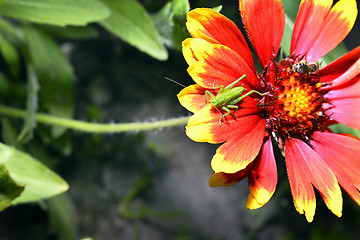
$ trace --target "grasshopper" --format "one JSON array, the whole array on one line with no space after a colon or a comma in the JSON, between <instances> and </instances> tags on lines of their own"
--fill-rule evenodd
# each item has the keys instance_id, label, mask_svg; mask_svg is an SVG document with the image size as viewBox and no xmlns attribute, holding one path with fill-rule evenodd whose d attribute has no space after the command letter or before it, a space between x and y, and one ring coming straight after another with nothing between
<instances>
[{"instance_id":1,"label":"grasshopper","mask_svg":"<svg viewBox=\"0 0 360 240\"><path fill-rule=\"evenodd\" d=\"M261 93L257 91L253 90L250 91L243 95L242 94L245 89L243 86L238 86L234 87L236 84L246 77L245 73L243 76L236 80L232 83L225 87L221 84L213 89L220 88L220 89L215 97L209 90L206 90L205 93L208 105L210 103L213 107L219 111L219 108L226 112L226 113L221 116L219 120L219 124L221 127L221 119L230 114L230 109L234 109L232 115L235 119L235 114L234 116L235 111L239 108L236 104L246 97L252 94L252 93L256 93L262 96L266 94L267 93Z\"/></svg>"}]
</instances>

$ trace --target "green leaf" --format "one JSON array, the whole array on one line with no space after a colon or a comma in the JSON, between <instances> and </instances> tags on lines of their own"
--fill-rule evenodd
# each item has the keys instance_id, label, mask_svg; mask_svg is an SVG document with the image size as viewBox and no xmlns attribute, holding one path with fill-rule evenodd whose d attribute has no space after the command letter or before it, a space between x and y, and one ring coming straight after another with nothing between
<instances>
[{"instance_id":1,"label":"green leaf","mask_svg":"<svg viewBox=\"0 0 360 240\"><path fill-rule=\"evenodd\" d=\"M40 25L39 28L50 35L56 38L66 39L77 40L87 40L89 39L98 37L98 33L96 29L95 28L90 26L82 27L73 26L61 27L56 26L52 25Z\"/></svg>"},{"instance_id":2,"label":"green leaf","mask_svg":"<svg viewBox=\"0 0 360 240\"><path fill-rule=\"evenodd\" d=\"M0 48L1 54L5 60L7 64L7 66L10 70L11 74L16 77L19 75L20 65L20 59L19 54L15 46L7 39L1 34L0 35Z\"/></svg>"},{"instance_id":3,"label":"green leaf","mask_svg":"<svg viewBox=\"0 0 360 240\"><path fill-rule=\"evenodd\" d=\"M284 55L288 56L290 54L290 50L292 33L294 25L294 21L293 20L289 18L287 14L285 14L285 28L283 38L281 44L281 49L283 50L284 54Z\"/></svg>"},{"instance_id":4,"label":"green leaf","mask_svg":"<svg viewBox=\"0 0 360 240\"><path fill-rule=\"evenodd\" d=\"M168 2L159 12L152 16L155 24L161 36L161 38L165 45L171 48L175 49L179 51L181 50L181 42L186 38L190 36L186 28L185 21L186 23L186 15L190 8L188 0L173 0L172 2Z\"/></svg>"},{"instance_id":5,"label":"green leaf","mask_svg":"<svg viewBox=\"0 0 360 240\"><path fill-rule=\"evenodd\" d=\"M0 164L0 211L11 205L11 201L12 201L19 196L24 189L24 186L15 182L11 177L6 167L2 164Z\"/></svg>"},{"instance_id":6,"label":"green leaf","mask_svg":"<svg viewBox=\"0 0 360 240\"><path fill-rule=\"evenodd\" d=\"M51 197L66 191L68 188L68 184L61 178L41 163L25 153L0 143L0 164L5 165L13 179L17 182L24 184L25 188L21 195L11 203L14 204L32 202Z\"/></svg>"},{"instance_id":7,"label":"green leaf","mask_svg":"<svg viewBox=\"0 0 360 240\"><path fill-rule=\"evenodd\" d=\"M38 76L40 88L39 99L40 106L42 106L52 114L61 117L72 118L74 105L73 92L73 72L71 67L66 58L65 58L56 42L45 33L30 25L24 25L24 31L27 42L29 54ZM66 129L58 127L53 127L53 136L57 137L63 134Z\"/></svg>"},{"instance_id":8,"label":"green leaf","mask_svg":"<svg viewBox=\"0 0 360 240\"><path fill-rule=\"evenodd\" d=\"M15 26L8 21L2 18L0 18L0 33L7 39L15 45L17 45L17 46L23 43L23 38L22 33L19 29L18 26Z\"/></svg>"},{"instance_id":9,"label":"green leaf","mask_svg":"<svg viewBox=\"0 0 360 240\"><path fill-rule=\"evenodd\" d=\"M100 24L109 31L122 39L131 45L136 47L140 50L159 60L165 60L168 58L168 54L167 50L162 43L160 36L151 18L143 7L136 0L124 0L120 1L110 0L102 0L111 10L111 16L101 21Z\"/></svg>"},{"instance_id":10,"label":"green leaf","mask_svg":"<svg viewBox=\"0 0 360 240\"><path fill-rule=\"evenodd\" d=\"M15 129L12 122L7 118L6 117L2 117L1 120L1 133L2 131L1 137L5 144L16 147L18 149L22 149L22 145L21 144L17 139L18 133Z\"/></svg>"},{"instance_id":11,"label":"green leaf","mask_svg":"<svg viewBox=\"0 0 360 240\"><path fill-rule=\"evenodd\" d=\"M33 128L34 130L36 124L35 117L38 105L37 106L38 100L38 91L39 89L37 76L33 66L29 65L28 66L28 92L27 99L26 116L25 120L24 125L21 132L18 137L19 141L23 141L25 142L29 140L33 137Z\"/></svg>"},{"instance_id":12,"label":"green leaf","mask_svg":"<svg viewBox=\"0 0 360 240\"><path fill-rule=\"evenodd\" d=\"M189 1L187 0L174 0L172 1L173 9L173 21L178 24L182 24L185 25L187 11L188 13L190 9Z\"/></svg>"},{"instance_id":13,"label":"green leaf","mask_svg":"<svg viewBox=\"0 0 360 240\"><path fill-rule=\"evenodd\" d=\"M296 18L298 12L300 1L301 0L281 0L281 1L283 4L284 10L287 16L294 22Z\"/></svg>"},{"instance_id":14,"label":"green leaf","mask_svg":"<svg viewBox=\"0 0 360 240\"><path fill-rule=\"evenodd\" d=\"M52 24L61 26L70 25L85 25L91 22L95 22L103 19L109 16L110 12L106 6L97 0L25 0L4 0L0 8L0 14L8 17L40 23Z\"/></svg>"},{"instance_id":15,"label":"green leaf","mask_svg":"<svg viewBox=\"0 0 360 240\"><path fill-rule=\"evenodd\" d=\"M326 64L328 64L342 56L345 55L348 51L344 44L342 43L341 43L334 49L322 58L322 61ZM320 65L323 67L326 65L322 64Z\"/></svg>"},{"instance_id":16,"label":"green leaf","mask_svg":"<svg viewBox=\"0 0 360 240\"><path fill-rule=\"evenodd\" d=\"M75 219L75 213L74 208L70 199L66 194L62 194L55 197L51 198L47 200L48 208L50 223L52 230L56 233L59 240L74 240L78 239L76 230Z\"/></svg>"},{"instance_id":17,"label":"green leaf","mask_svg":"<svg viewBox=\"0 0 360 240\"><path fill-rule=\"evenodd\" d=\"M221 5L218 6L211 9L215 10L213 11L220 12L222 10L223 6Z\"/></svg>"},{"instance_id":18,"label":"green leaf","mask_svg":"<svg viewBox=\"0 0 360 240\"><path fill-rule=\"evenodd\" d=\"M360 139L360 130L356 130L344 125L339 123L340 124L336 124L329 127L333 132L338 133L346 134L350 134Z\"/></svg>"},{"instance_id":19,"label":"green leaf","mask_svg":"<svg viewBox=\"0 0 360 240\"><path fill-rule=\"evenodd\" d=\"M281 48L287 57L290 53L290 49L292 33L299 6L300 2L299 0L282 0L283 5L285 13L285 28L283 38L281 44Z\"/></svg>"}]
</instances>

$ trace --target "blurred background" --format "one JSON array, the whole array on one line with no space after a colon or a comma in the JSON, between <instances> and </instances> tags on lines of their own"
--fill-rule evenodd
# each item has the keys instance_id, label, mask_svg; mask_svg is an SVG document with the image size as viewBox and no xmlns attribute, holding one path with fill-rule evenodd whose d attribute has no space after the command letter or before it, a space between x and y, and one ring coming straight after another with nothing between
<instances>
[{"instance_id":1,"label":"blurred background","mask_svg":"<svg viewBox=\"0 0 360 240\"><path fill-rule=\"evenodd\" d=\"M56 137L49 137L50 126L38 124L33 138L21 146L68 182L70 188L66 193L37 203L12 206L0 213L0 240L35 239L107 239L295 239L357 239L360 234L360 207L343 192L344 203L343 216L339 219L327 209L321 197L317 194L317 207L314 221L309 224L303 215L298 214L294 207L283 159L277 158L279 180L275 194L265 206L257 210L247 210L246 205L248 192L247 179L232 187L209 188L208 179L212 173L210 161L218 145L192 142L185 134L183 126L153 131L119 134L91 134L68 130ZM70 64L74 76L70 92L73 97L74 107L73 118L91 122L111 123L153 121L191 115L178 102L176 95L183 88L164 78L168 77L186 86L193 83L186 71L187 65L182 56L179 45L168 45L168 59L164 61L157 60L127 43L98 24L92 23L86 29L74 30L79 35L67 37L57 27L43 26L60 47ZM234 20L242 30L237 1L195 0L190 2L190 8L223 6L221 13ZM2 88L3 104L24 108L24 97L21 90L26 82L25 73L20 71L16 89L10 93ZM142 0L138 1L157 22L158 29L162 22L155 16L169 1L161 0ZM348 51L360 44L359 19L345 42ZM24 121L2 117L2 137L4 142L4 131L20 129ZM2 71L8 74L5 62L2 58ZM186 38L186 32L183 27L179 38Z\"/></svg>"}]
</instances>

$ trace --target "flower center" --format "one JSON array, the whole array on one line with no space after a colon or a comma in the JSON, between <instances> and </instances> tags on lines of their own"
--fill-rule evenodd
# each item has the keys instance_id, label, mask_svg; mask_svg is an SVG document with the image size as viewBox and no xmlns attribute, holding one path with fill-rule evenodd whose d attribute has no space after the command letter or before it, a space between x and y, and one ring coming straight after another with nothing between
<instances>
[{"instance_id":1,"label":"flower center","mask_svg":"<svg viewBox=\"0 0 360 240\"><path fill-rule=\"evenodd\" d=\"M317 107L315 103L318 94L315 91L315 87L306 82L302 83L299 78L299 77L291 75L281 81L281 86L283 90L278 94L278 99L283 107L282 112L283 117L288 120L295 119L300 122L309 120L308 119Z\"/></svg>"},{"instance_id":2,"label":"flower center","mask_svg":"<svg viewBox=\"0 0 360 240\"><path fill-rule=\"evenodd\" d=\"M309 135L316 130L324 130L329 119L325 114L326 109L322 108L323 103L328 101L324 97L325 92L320 90L321 85L319 72L315 72L310 69L307 71L306 66L301 66L303 71L299 71L299 66L294 67L294 59L287 58L280 61L280 63L270 62L261 75L258 76L263 80L264 86L268 93L260 102L259 107L264 109L264 113L267 118L267 131L272 133L283 142L287 138L295 137L307 140Z\"/></svg>"}]
</instances>

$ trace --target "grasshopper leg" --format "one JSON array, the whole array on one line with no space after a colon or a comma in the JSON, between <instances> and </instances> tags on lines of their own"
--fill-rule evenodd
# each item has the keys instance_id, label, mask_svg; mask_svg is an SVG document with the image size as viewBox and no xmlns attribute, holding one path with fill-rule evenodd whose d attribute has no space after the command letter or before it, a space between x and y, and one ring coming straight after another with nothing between
<instances>
[{"instance_id":1,"label":"grasshopper leg","mask_svg":"<svg viewBox=\"0 0 360 240\"><path fill-rule=\"evenodd\" d=\"M210 103L210 99L211 99L215 97L209 90L206 90L205 92L207 103L208 105Z\"/></svg>"},{"instance_id":2,"label":"grasshopper leg","mask_svg":"<svg viewBox=\"0 0 360 240\"><path fill-rule=\"evenodd\" d=\"M235 112L240 108L236 105L227 105L227 108L235 109L234 110L231 115L232 115L234 119L236 119Z\"/></svg>"},{"instance_id":3,"label":"grasshopper leg","mask_svg":"<svg viewBox=\"0 0 360 240\"><path fill-rule=\"evenodd\" d=\"M219 122L220 127L221 125L221 119L225 117L230 114L234 117L235 120L236 118L235 114L234 116L235 111L239 108L237 105L229 105L221 107L222 110L226 112L225 114L220 117ZM231 109L235 109L233 113L231 114L230 108Z\"/></svg>"},{"instance_id":4,"label":"grasshopper leg","mask_svg":"<svg viewBox=\"0 0 360 240\"><path fill-rule=\"evenodd\" d=\"M230 114L230 109L224 106L220 108L222 109L222 110L226 112L226 113L222 115L219 119L219 124L221 127L221 119Z\"/></svg>"}]
</instances>

